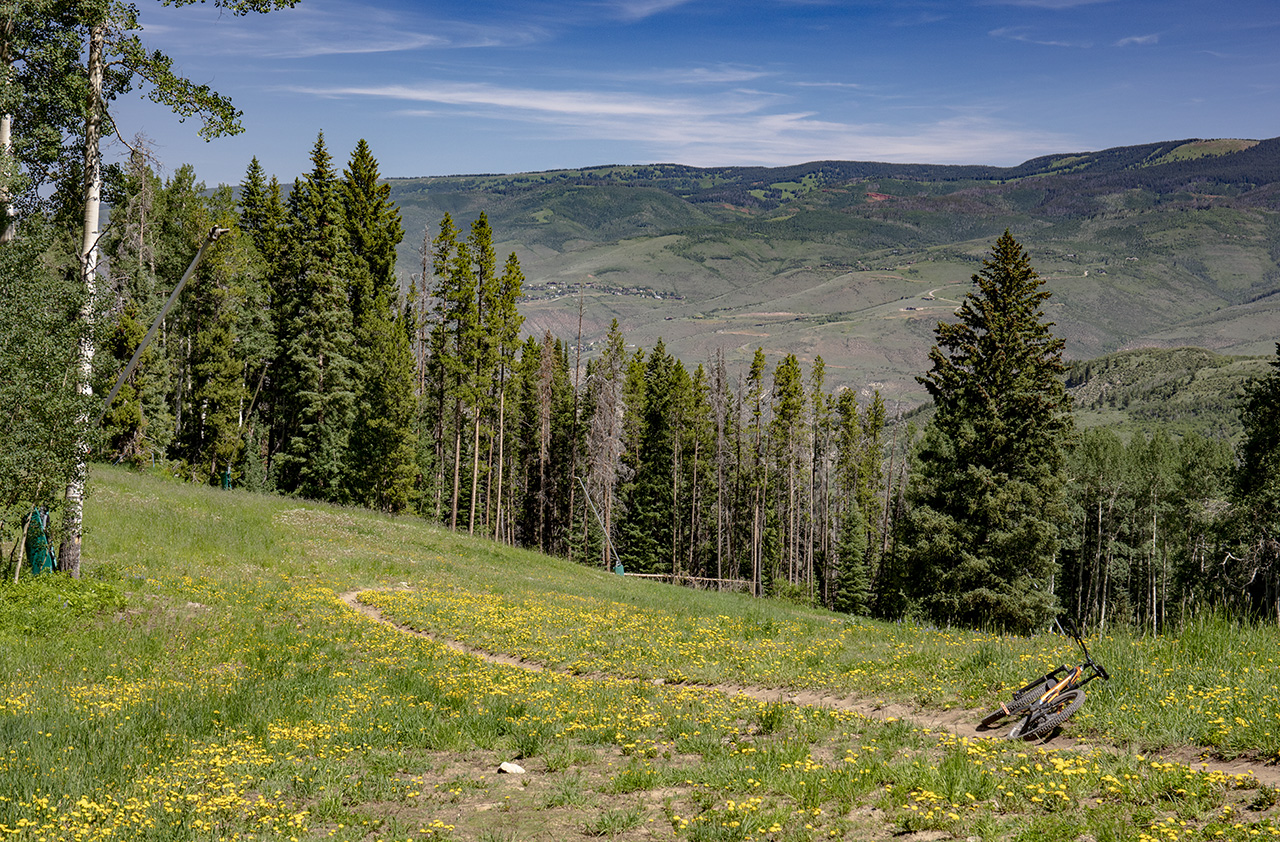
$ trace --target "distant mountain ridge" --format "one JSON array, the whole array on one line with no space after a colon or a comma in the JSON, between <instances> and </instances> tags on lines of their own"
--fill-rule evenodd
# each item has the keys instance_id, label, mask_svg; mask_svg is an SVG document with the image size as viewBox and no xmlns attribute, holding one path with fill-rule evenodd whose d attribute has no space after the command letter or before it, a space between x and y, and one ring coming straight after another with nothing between
<instances>
[{"instance_id":1,"label":"distant mountain ridge","mask_svg":"<svg viewBox=\"0 0 1280 842\"><path fill-rule=\"evenodd\" d=\"M389 180L409 233L401 253L401 272L420 275L420 248L446 211L463 227L482 211L489 216L501 249L518 252L528 278L527 328L573 340L581 295L586 343L597 341L615 316L629 341L648 348L659 338L691 366L722 348L731 361L744 361L761 345L773 360L790 351L807 363L820 353L834 381L915 402L923 396L913 377L926 368L934 323L950 316L989 245L1007 227L1022 243L1053 294L1048 311L1073 358L1085 359L1129 348L1193 345L1228 354L1270 354L1280 320L1280 137L1262 141L1189 139L1038 157L1013 167L821 161L782 167L693 167L675 164L616 165L509 175L473 175Z\"/></svg>"}]
</instances>

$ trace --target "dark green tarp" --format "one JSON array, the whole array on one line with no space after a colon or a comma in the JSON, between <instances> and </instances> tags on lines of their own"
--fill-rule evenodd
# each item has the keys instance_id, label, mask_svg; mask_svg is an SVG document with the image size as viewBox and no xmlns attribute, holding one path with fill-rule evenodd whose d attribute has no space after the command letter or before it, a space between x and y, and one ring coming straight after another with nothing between
<instances>
[{"instance_id":1,"label":"dark green tarp","mask_svg":"<svg viewBox=\"0 0 1280 842\"><path fill-rule=\"evenodd\" d=\"M38 508L32 510L25 545L26 554L30 562L32 573L36 575L51 572L56 569L56 561L50 549L48 534L48 516Z\"/></svg>"}]
</instances>

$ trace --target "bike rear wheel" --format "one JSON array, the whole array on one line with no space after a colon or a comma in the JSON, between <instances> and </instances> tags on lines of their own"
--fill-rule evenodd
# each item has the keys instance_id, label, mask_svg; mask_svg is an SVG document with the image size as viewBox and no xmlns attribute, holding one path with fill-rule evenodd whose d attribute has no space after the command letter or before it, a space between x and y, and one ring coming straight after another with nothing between
<instances>
[{"instance_id":1,"label":"bike rear wheel","mask_svg":"<svg viewBox=\"0 0 1280 842\"><path fill-rule=\"evenodd\" d=\"M1038 682L1034 683L1017 692L1010 702L986 715L980 722L980 727L990 727L1006 717L1024 712L1046 692L1052 684L1049 679L1043 678Z\"/></svg>"},{"instance_id":2,"label":"bike rear wheel","mask_svg":"<svg viewBox=\"0 0 1280 842\"><path fill-rule=\"evenodd\" d=\"M1033 707L1024 718L1014 725L1008 735L1008 739L1030 739L1048 735L1081 707L1084 703L1085 695L1083 690L1075 689L1063 692L1043 706Z\"/></svg>"}]
</instances>

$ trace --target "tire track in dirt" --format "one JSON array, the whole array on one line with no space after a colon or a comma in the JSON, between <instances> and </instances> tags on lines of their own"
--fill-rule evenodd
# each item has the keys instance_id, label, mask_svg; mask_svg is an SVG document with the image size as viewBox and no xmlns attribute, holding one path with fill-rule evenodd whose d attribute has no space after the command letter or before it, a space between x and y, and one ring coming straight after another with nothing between
<instances>
[{"instance_id":1,"label":"tire track in dirt","mask_svg":"<svg viewBox=\"0 0 1280 842\"><path fill-rule=\"evenodd\" d=\"M851 712L883 722L902 721L935 731L946 731L961 737L990 739L1002 737L1001 729L983 729L976 725L988 711L984 709L923 709L899 703L887 703L863 697L819 689L773 688L722 683L714 684L673 683L662 680L625 679L610 675L560 672L536 662L507 654L490 652L455 640L445 639L391 620L374 607L359 601L360 593L376 591L412 591L404 587L350 591L338 595L340 601L364 617L403 633L431 640L457 652L479 658L490 663L537 672L550 672L578 678L608 679L709 690L765 702L777 702ZM1232 775L1252 775L1262 784L1280 788L1280 766L1249 758L1224 759L1211 757L1207 749L1184 746L1144 757ZM1059 735L1037 743L1047 749L1094 748L1124 754L1129 752L1117 746L1103 746Z\"/></svg>"}]
</instances>

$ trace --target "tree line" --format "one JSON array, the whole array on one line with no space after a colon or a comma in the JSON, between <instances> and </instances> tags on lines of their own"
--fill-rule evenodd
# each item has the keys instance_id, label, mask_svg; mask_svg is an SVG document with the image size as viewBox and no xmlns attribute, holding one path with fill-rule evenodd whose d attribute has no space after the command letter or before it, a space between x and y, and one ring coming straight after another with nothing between
<instances>
[{"instance_id":1,"label":"tree line","mask_svg":"<svg viewBox=\"0 0 1280 842\"><path fill-rule=\"evenodd\" d=\"M599 566L781 597L847 612L1014 629L1030 629L1061 610L1096 625L1138 625L1157 631L1209 607L1257 613L1275 601L1274 533L1245 531L1245 512L1265 512L1269 484L1243 497L1244 465L1224 440L1156 435L1124 442L1107 429L1075 431L1062 377L1061 346L1038 308L1048 294L1015 240L999 239L952 324L939 324L931 371L920 378L934 399L924 430L890 417L879 394L827 388L821 356L806 367L791 353L771 363L759 348L748 366L732 369L721 352L690 367L658 344L631 350L615 320L599 354L583 361L580 340L521 334L522 270L514 253L500 265L484 213L463 231L449 215L423 234L420 263L407 290L396 280L395 253L404 233L368 144L360 142L339 174L320 135L312 150L312 169L286 189L252 160L238 191L205 189L188 166L163 181L136 155L124 177L104 250L111 262L109 293L102 302L96 392L101 397L126 363L175 277L213 225L227 228L102 421L99 457L180 473L190 479L428 517L449 527ZM1254 386L1245 413L1248 445L1264 460L1275 376Z\"/></svg>"},{"instance_id":2,"label":"tree line","mask_svg":"<svg viewBox=\"0 0 1280 842\"><path fill-rule=\"evenodd\" d=\"M449 216L423 235L420 264L407 291L399 284L394 255L404 233L368 145L361 142L338 174L321 135L312 151L311 170L286 187L251 161L239 190L205 190L190 166L160 180L137 141L124 165L104 164L98 147L104 135L122 137L109 105L132 88L201 122L204 137L237 132L239 113L219 94L174 74L169 57L143 49L137 6L94 0L0 1L0 294L0 398L8 412L0 426L0 531L14 560L33 506L52 504L66 571L78 572L79 512L86 456L152 466L190 478L429 517L450 527L626 571L681 577L863 613L1011 629L1031 628L1064 609L1098 624L1127 623L1158 631L1196 611L1217 607L1280 618L1277 552L1280 368L1251 387L1241 411L1246 435L1235 452L1223 441L1165 436L1122 442L1106 431L1075 431L1062 384L1061 348L1040 308L1048 293L1013 237L998 239L953 324L941 323L924 383L934 404L922 431L889 418L878 394L826 388L823 362L756 355L749 365L732 371L721 354L687 365L664 348L630 350L616 323L601 354L583 361L580 338L524 335L518 310L523 274L513 254L500 267L486 216L461 231ZM204 245L207 257L99 424L98 408L189 260ZM287 7L292 0L214 0L235 15ZM104 196L112 209L104 230L98 211Z\"/></svg>"}]
</instances>

